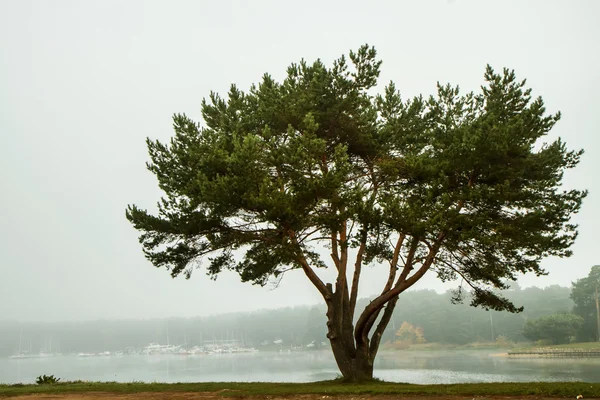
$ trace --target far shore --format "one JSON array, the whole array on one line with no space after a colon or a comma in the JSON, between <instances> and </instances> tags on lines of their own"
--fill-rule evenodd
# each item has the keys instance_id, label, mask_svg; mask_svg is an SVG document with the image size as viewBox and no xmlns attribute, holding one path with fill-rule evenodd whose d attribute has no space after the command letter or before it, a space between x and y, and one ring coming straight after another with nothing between
<instances>
[{"instance_id":1,"label":"far shore","mask_svg":"<svg viewBox=\"0 0 600 400\"><path fill-rule=\"evenodd\" d=\"M564 356L568 354L575 356L585 356L596 357L600 356L600 342L595 342L575 343L556 345L538 345L531 343L515 343L477 342L463 345L448 344L440 343L431 343L400 345L397 343L384 345L383 350L389 353L398 352L424 352L463 351L484 351L491 352L489 355L497 357L540 356L540 357L553 355L560 356Z\"/></svg>"}]
</instances>

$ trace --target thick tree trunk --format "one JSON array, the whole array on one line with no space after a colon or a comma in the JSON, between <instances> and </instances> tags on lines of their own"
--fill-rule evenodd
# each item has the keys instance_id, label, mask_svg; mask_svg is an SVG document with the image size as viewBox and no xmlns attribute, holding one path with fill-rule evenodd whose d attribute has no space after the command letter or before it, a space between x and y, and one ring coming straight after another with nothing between
<instances>
[{"instance_id":1,"label":"thick tree trunk","mask_svg":"<svg viewBox=\"0 0 600 400\"><path fill-rule=\"evenodd\" d=\"M334 339L331 342L332 349L336 362L344 380L351 382L362 382L371 380L373 377L373 360L366 348L360 348L351 354Z\"/></svg>"},{"instance_id":2,"label":"thick tree trunk","mask_svg":"<svg viewBox=\"0 0 600 400\"><path fill-rule=\"evenodd\" d=\"M419 246L418 238L413 238L400 277L395 281L396 272L399 256L405 236L401 235L394 249L394 255L390 262L390 275L382 293L367 305L354 326L354 314L363 254L366 244L366 234L362 236L362 242L358 252L351 288L348 287L347 274L348 251L346 229L347 221L344 221L339 231L333 231L331 238L332 258L338 271L338 275L334 289L331 283L325 284L319 279L303 257L299 261L307 275L323 295L327 305L327 333L337 365L345 380L353 382L373 380L373 366L383 333L391 318L399 294L410 287L424 275L431 265L444 237L443 233L439 234L437 240L431 247L420 268L409 277L410 272L414 269L414 258ZM371 338L370 333L382 311L382 315ZM343 245L338 247L337 233Z\"/></svg>"},{"instance_id":3,"label":"thick tree trunk","mask_svg":"<svg viewBox=\"0 0 600 400\"><path fill-rule=\"evenodd\" d=\"M352 323L352 315L348 311L348 306L344 307L345 300L341 293L333 294L327 314L328 320L328 332L327 336L330 341L333 354L339 369L344 379L351 382L359 382L371 380L373 377L373 363L374 357L371 356L368 341L357 346L354 339L354 327Z\"/></svg>"}]
</instances>

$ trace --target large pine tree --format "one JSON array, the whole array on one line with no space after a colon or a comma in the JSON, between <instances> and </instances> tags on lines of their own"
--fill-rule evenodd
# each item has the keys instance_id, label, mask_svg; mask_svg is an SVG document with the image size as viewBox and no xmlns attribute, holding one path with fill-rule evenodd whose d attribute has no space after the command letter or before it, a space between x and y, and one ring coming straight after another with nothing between
<instances>
[{"instance_id":1,"label":"large pine tree","mask_svg":"<svg viewBox=\"0 0 600 400\"><path fill-rule=\"evenodd\" d=\"M457 87L438 86L437 96L404 100L391 82L380 95L373 95L381 67L374 49L365 46L327 67L321 62L291 64L282 83L267 75L246 93L233 86L225 98L213 93L202 104L203 126L184 115L173 116L175 134L169 144L147 140L152 170L165 194L155 216L133 205L128 208L127 217L139 232L146 257L156 266L168 268L173 276L182 274L189 277L194 266L202 264L213 277L226 268L238 272L242 280L261 285L290 269L302 270L323 297L327 305L328 337L341 374L349 380L369 379L382 334L391 317L399 295L430 271L443 280L459 279L467 285L472 305L514 312L520 309L494 291L523 272L544 273L539 262L546 256L568 256L577 232L569 218L579 210L585 191L560 189L564 171L576 166L583 151L569 151L560 139L546 144L542 141L560 117L546 114L542 98L532 99L530 90L507 69L498 74L488 65L481 93L460 94ZM361 269L371 263L388 278L379 295L357 314L355 309ZM315 270L328 267L337 269L337 280L326 284Z\"/></svg>"}]
</instances>

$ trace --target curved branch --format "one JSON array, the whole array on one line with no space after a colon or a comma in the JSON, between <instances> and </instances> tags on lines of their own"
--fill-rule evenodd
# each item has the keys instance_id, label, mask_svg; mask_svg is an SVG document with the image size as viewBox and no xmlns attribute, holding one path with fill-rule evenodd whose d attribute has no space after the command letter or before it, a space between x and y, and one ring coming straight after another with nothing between
<instances>
[{"instance_id":1,"label":"curved branch","mask_svg":"<svg viewBox=\"0 0 600 400\"><path fill-rule=\"evenodd\" d=\"M368 333L366 329L371 316L379 311L389 301L413 285L425 274L432 264L445 236L441 232L425 260L420 269L409 278L405 278L413 267L409 264L412 263L418 242L416 237L411 245L411 249L415 248L407 258L407 262L402 273L394 287L382 294L371 302L364 310L356 324L355 339L357 343L362 343L366 341Z\"/></svg>"},{"instance_id":2,"label":"curved branch","mask_svg":"<svg viewBox=\"0 0 600 400\"><path fill-rule=\"evenodd\" d=\"M393 257L390 263L390 270L387 282L381 294L383 294L391 289L396 275L398 260L401 258L400 253L401 248L406 236L403 232L399 237L395 247ZM380 337L387 324L388 323L394 308L397 297L388 302L385 308L384 314L375 331L372 339L370 348L371 348L370 352L375 348L375 352L379 345L379 340L376 340L377 335L378 331L381 331ZM374 323L379 315L381 308L379 308L368 321L364 329L366 330L365 334L367 337ZM414 258L414 253L416 250L416 245L410 253ZM375 340L376 344L372 341Z\"/></svg>"},{"instance_id":3,"label":"curved branch","mask_svg":"<svg viewBox=\"0 0 600 400\"><path fill-rule=\"evenodd\" d=\"M331 300L331 293L323 282L309 265L304 255L300 250L300 247L293 231L289 231L288 234L293 243L297 246L298 250L298 257L297 262L299 263L305 274L321 294L327 303Z\"/></svg>"},{"instance_id":4,"label":"curved branch","mask_svg":"<svg viewBox=\"0 0 600 400\"><path fill-rule=\"evenodd\" d=\"M404 282L400 285L400 290L398 294L414 285L427 271L433 263L441 245L442 240L444 239L445 235L444 233L440 233L437 239L421 267L411 276Z\"/></svg>"},{"instance_id":5,"label":"curved branch","mask_svg":"<svg viewBox=\"0 0 600 400\"><path fill-rule=\"evenodd\" d=\"M409 250L406 261L405 261L403 269L396 283L396 286L405 281L409 273L413 270L414 258L417 248L418 250L419 239L413 236Z\"/></svg>"},{"instance_id":6,"label":"curved branch","mask_svg":"<svg viewBox=\"0 0 600 400\"><path fill-rule=\"evenodd\" d=\"M439 258L436 260L444 264L455 272L459 275L460 275L463 280L472 288L476 290L478 290L477 289L463 273L452 265L446 261ZM450 252L451 255L456 258L456 256Z\"/></svg>"},{"instance_id":7,"label":"curved branch","mask_svg":"<svg viewBox=\"0 0 600 400\"><path fill-rule=\"evenodd\" d=\"M369 352L370 358L374 359L377 353L382 336L393 314L394 309L398 299L398 295L388 302L385 308L384 313L374 332L370 343Z\"/></svg>"},{"instance_id":8,"label":"curved branch","mask_svg":"<svg viewBox=\"0 0 600 400\"><path fill-rule=\"evenodd\" d=\"M396 268L401 248L406 236L402 233L397 242L394 253L394 256L390 265L390 273L386 284L380 296L370 303L363 311L357 322L355 332L355 340L357 344L362 343L366 343L368 340L368 335L379 314L379 313L387 301L379 303L374 303L391 290L396 273ZM411 266L418 244L418 238L413 238L406 263L403 272L399 278L399 282L403 280L403 276L405 277L412 268Z\"/></svg>"},{"instance_id":9,"label":"curved branch","mask_svg":"<svg viewBox=\"0 0 600 400\"><path fill-rule=\"evenodd\" d=\"M339 257L337 231L332 231L331 234L330 241L331 239L332 252L331 256L334 262L336 268L339 272L340 266L340 261Z\"/></svg>"},{"instance_id":10,"label":"curved branch","mask_svg":"<svg viewBox=\"0 0 600 400\"><path fill-rule=\"evenodd\" d=\"M340 272L339 276L341 276L344 284L346 283L346 277L348 254L348 250L347 227L347 220L343 220L341 227L340 225L339 235L340 251L341 249L340 256ZM343 208L341 211L344 212Z\"/></svg>"},{"instance_id":11,"label":"curved branch","mask_svg":"<svg viewBox=\"0 0 600 400\"><path fill-rule=\"evenodd\" d=\"M362 262L365 249L366 248L367 234L366 230L362 231L360 246L356 258L352 283L351 288L349 310L350 315L354 315L355 308L357 299L359 282L362 266Z\"/></svg>"},{"instance_id":12,"label":"curved branch","mask_svg":"<svg viewBox=\"0 0 600 400\"><path fill-rule=\"evenodd\" d=\"M406 236L403 232L399 237L394 249L392 260L390 262L390 269L387 282L383 289L382 294L391 288L394 282L397 270L398 261L401 257L400 254L401 248L406 237Z\"/></svg>"},{"instance_id":13,"label":"curved branch","mask_svg":"<svg viewBox=\"0 0 600 400\"><path fill-rule=\"evenodd\" d=\"M331 299L331 294L323 282L313 270L309 265L304 256L301 255L298 261L302 268L308 278L313 284L321 294L328 303Z\"/></svg>"}]
</instances>

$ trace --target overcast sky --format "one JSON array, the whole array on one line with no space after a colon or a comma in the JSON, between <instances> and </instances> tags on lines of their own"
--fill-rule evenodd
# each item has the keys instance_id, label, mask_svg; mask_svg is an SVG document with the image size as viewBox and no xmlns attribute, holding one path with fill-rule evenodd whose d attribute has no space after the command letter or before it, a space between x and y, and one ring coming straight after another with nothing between
<instances>
[{"instance_id":1,"label":"overcast sky","mask_svg":"<svg viewBox=\"0 0 600 400\"><path fill-rule=\"evenodd\" d=\"M580 166L565 177L568 188L587 188L591 191L577 220L581 231L571 259L544 261L550 273L547 277L524 276L521 286L566 284L587 274L591 265L599 264L598 247L600 168L599 110L600 106L599 1L448 1L196 1L54 1L0 0L0 319L57 321L79 319L191 316L320 302L319 295L299 271L287 275L278 289L271 290L240 283L236 274L224 274L214 283L198 270L191 280L171 279L166 270L157 270L144 259L136 233L123 216L127 203L151 208L161 195L153 175L146 170L145 137L166 140L172 135L171 114L183 112L199 120L200 102L212 90L224 93L232 82L245 89L267 72L280 79L291 62L321 58L327 63L366 42L376 47L383 61L381 85L393 79L405 97L434 92L436 81L449 82L470 91L482 84L485 65L513 68L545 100L550 112L561 111L564 115L552 134L562 136L570 147L586 149ZM361 295L380 291L379 268L368 270ZM444 289L431 275L418 284L418 288Z\"/></svg>"}]
</instances>

